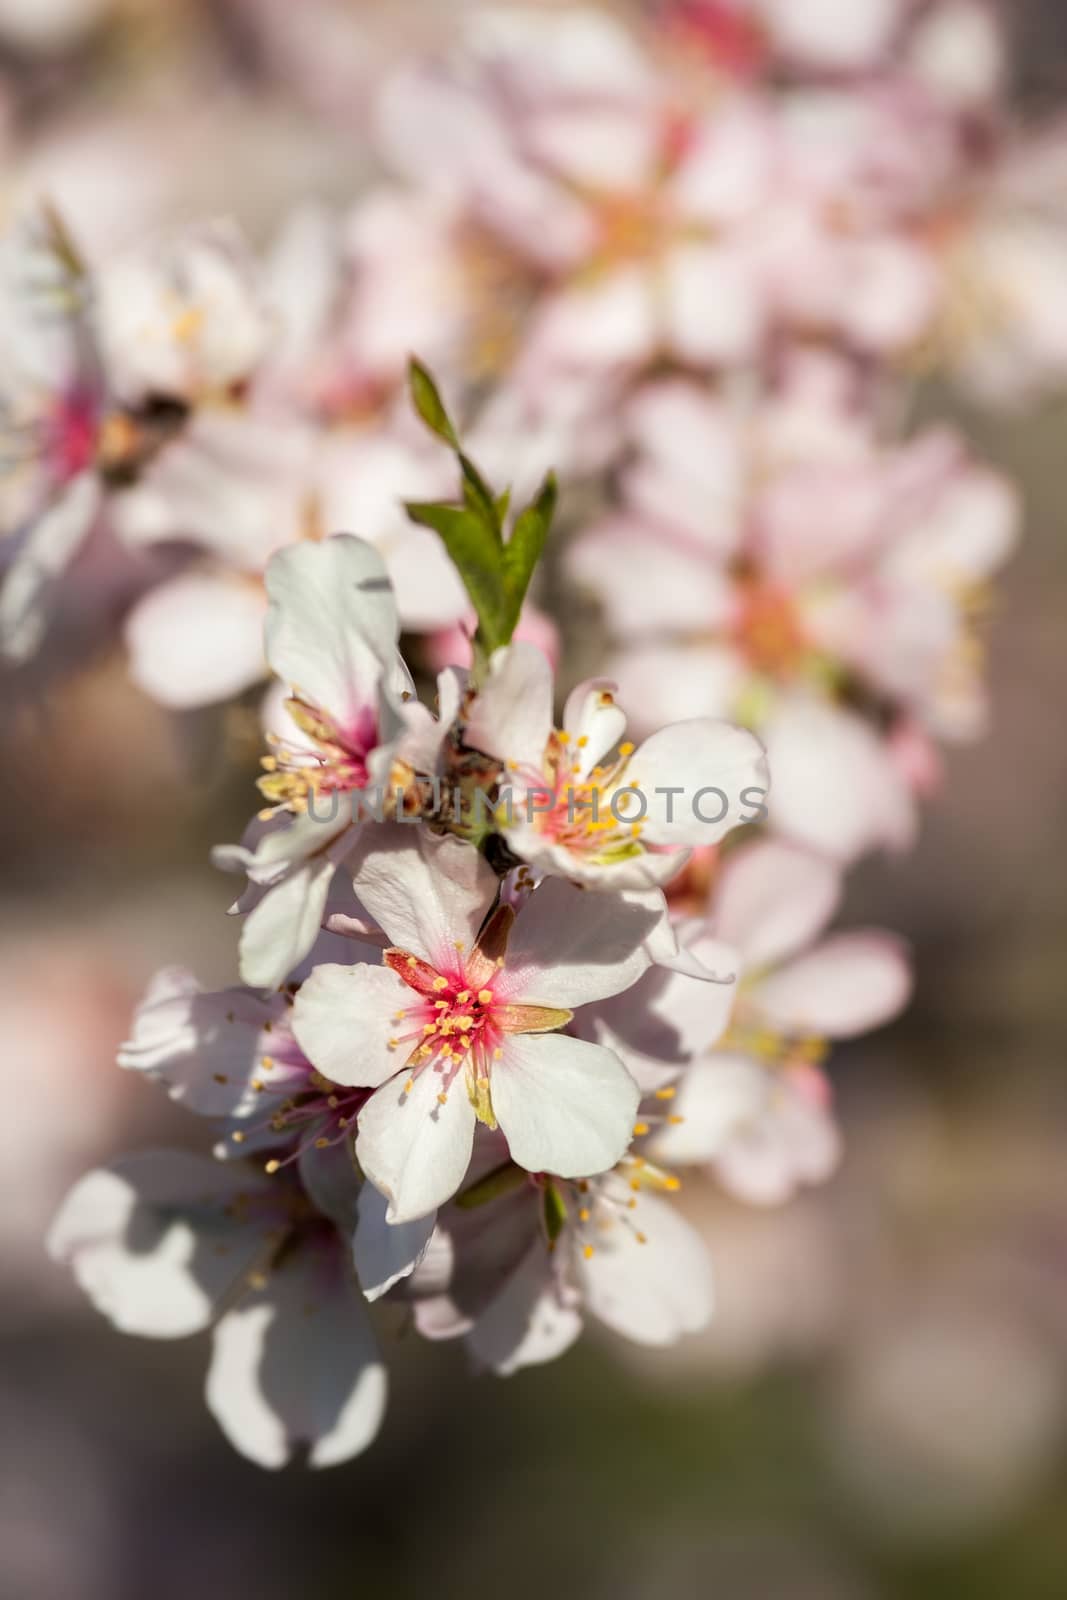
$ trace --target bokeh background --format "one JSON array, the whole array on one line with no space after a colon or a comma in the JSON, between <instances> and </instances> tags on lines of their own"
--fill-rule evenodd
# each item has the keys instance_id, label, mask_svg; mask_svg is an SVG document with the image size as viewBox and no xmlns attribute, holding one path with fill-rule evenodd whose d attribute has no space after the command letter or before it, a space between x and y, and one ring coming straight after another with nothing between
<instances>
[{"instance_id":1,"label":"bokeh background","mask_svg":"<svg viewBox=\"0 0 1067 1600\"><path fill-rule=\"evenodd\" d=\"M211 843L240 835L258 745L252 711L166 714L131 687L105 621L124 604L107 571L82 584L48 654L6 687L0 739L0 1098L0 1596L7 1600L178 1600L194 1593L330 1599L354 1593L644 1598L1042 1600L1067 1594L1067 907L1065 684L1067 657L1067 400L1021 418L979 418L942 393L921 404L956 417L984 454L1023 484L1027 537L1000 590L990 639L994 736L953 757L915 854L853 873L845 919L896 927L915 947L918 994L901 1023L834 1056L847 1159L833 1182L775 1212L740 1208L693 1180L684 1203L707 1231L718 1273L719 1317L708 1334L648 1357L592 1336L557 1364L504 1381L468 1377L461 1350L397 1340L389 1348L395 1379L388 1423L368 1455L328 1474L264 1474L232 1454L199 1401L206 1346L125 1340L96 1318L42 1249L42 1233L65 1188L87 1167L131 1145L190 1141L181 1112L112 1065L135 998L156 965L185 961L212 987L235 976L229 884L206 864ZM365 103L397 50L448 36L458 0L127 0L0 0L0 189L5 207L34 186L54 193L88 241L119 244L159 224L225 211L261 241L299 197L350 200L371 175ZM1019 117L1055 110L1067 86L1067 16L1059 0L1010 0Z\"/></svg>"}]
</instances>

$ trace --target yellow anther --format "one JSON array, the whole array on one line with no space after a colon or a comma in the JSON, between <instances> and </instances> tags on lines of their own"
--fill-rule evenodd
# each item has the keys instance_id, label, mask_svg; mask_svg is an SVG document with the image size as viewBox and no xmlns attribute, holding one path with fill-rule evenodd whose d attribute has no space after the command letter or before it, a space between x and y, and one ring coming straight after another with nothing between
<instances>
[{"instance_id":1,"label":"yellow anther","mask_svg":"<svg viewBox=\"0 0 1067 1600\"><path fill-rule=\"evenodd\" d=\"M327 1104L330 1109L336 1109L340 1102L336 1095L330 1095L327 1100Z\"/></svg>"},{"instance_id":2,"label":"yellow anther","mask_svg":"<svg viewBox=\"0 0 1067 1600\"><path fill-rule=\"evenodd\" d=\"M330 1141L324 1137L321 1137L315 1140L315 1148L320 1150L329 1147Z\"/></svg>"},{"instance_id":3,"label":"yellow anther","mask_svg":"<svg viewBox=\"0 0 1067 1600\"><path fill-rule=\"evenodd\" d=\"M403 1092L405 1095L410 1094L414 1086L414 1078L409 1077L403 1088Z\"/></svg>"},{"instance_id":4,"label":"yellow anther","mask_svg":"<svg viewBox=\"0 0 1067 1600\"><path fill-rule=\"evenodd\" d=\"M464 941L458 940L454 942L454 947L456 951L462 953L465 948Z\"/></svg>"},{"instance_id":5,"label":"yellow anther","mask_svg":"<svg viewBox=\"0 0 1067 1600\"><path fill-rule=\"evenodd\" d=\"M437 1025L431 1022L424 1025L422 1030L424 1035L431 1036L436 1034L437 1030Z\"/></svg>"},{"instance_id":6,"label":"yellow anther","mask_svg":"<svg viewBox=\"0 0 1067 1600\"><path fill-rule=\"evenodd\" d=\"M584 1223L590 1220L591 1213L588 1208L583 1208L578 1212L579 1221Z\"/></svg>"},{"instance_id":7,"label":"yellow anther","mask_svg":"<svg viewBox=\"0 0 1067 1600\"><path fill-rule=\"evenodd\" d=\"M474 1018L468 1015L464 1015L455 1019L455 1025L457 1029L464 1033L468 1032L474 1027Z\"/></svg>"},{"instance_id":8,"label":"yellow anther","mask_svg":"<svg viewBox=\"0 0 1067 1600\"><path fill-rule=\"evenodd\" d=\"M682 1125L686 1119L682 1115L676 1114L672 1114L666 1119L670 1125Z\"/></svg>"},{"instance_id":9,"label":"yellow anther","mask_svg":"<svg viewBox=\"0 0 1067 1600\"><path fill-rule=\"evenodd\" d=\"M265 1172L270 1175L274 1174L279 1170L281 1164L279 1160L273 1158L265 1164Z\"/></svg>"},{"instance_id":10,"label":"yellow anther","mask_svg":"<svg viewBox=\"0 0 1067 1600\"><path fill-rule=\"evenodd\" d=\"M469 990L465 990L457 995L456 1000L458 1004L465 1004L469 1003L471 996Z\"/></svg>"},{"instance_id":11,"label":"yellow anther","mask_svg":"<svg viewBox=\"0 0 1067 1600\"><path fill-rule=\"evenodd\" d=\"M265 1071L271 1071L274 1066L274 1058L267 1055L264 1055L261 1059L261 1068Z\"/></svg>"},{"instance_id":12,"label":"yellow anther","mask_svg":"<svg viewBox=\"0 0 1067 1600\"><path fill-rule=\"evenodd\" d=\"M244 1142L246 1137L244 1133L240 1131L234 1131L231 1136L233 1142L239 1144Z\"/></svg>"},{"instance_id":13,"label":"yellow anther","mask_svg":"<svg viewBox=\"0 0 1067 1600\"><path fill-rule=\"evenodd\" d=\"M570 741L570 733L565 730L558 730L556 735L558 742L562 745L567 745Z\"/></svg>"},{"instance_id":14,"label":"yellow anther","mask_svg":"<svg viewBox=\"0 0 1067 1600\"><path fill-rule=\"evenodd\" d=\"M438 1000L433 1003L436 1010L447 1010L449 1007L449 1002L446 1000Z\"/></svg>"},{"instance_id":15,"label":"yellow anther","mask_svg":"<svg viewBox=\"0 0 1067 1600\"><path fill-rule=\"evenodd\" d=\"M440 992L447 988L447 980L442 976L439 975L433 980L432 987L435 992Z\"/></svg>"},{"instance_id":16,"label":"yellow anther","mask_svg":"<svg viewBox=\"0 0 1067 1600\"><path fill-rule=\"evenodd\" d=\"M669 1176L664 1181L664 1188L670 1192L676 1192L680 1190L681 1186L681 1182L676 1176Z\"/></svg>"},{"instance_id":17,"label":"yellow anther","mask_svg":"<svg viewBox=\"0 0 1067 1600\"><path fill-rule=\"evenodd\" d=\"M497 1046L493 1051L493 1059L499 1061L503 1056L503 1049Z\"/></svg>"},{"instance_id":18,"label":"yellow anther","mask_svg":"<svg viewBox=\"0 0 1067 1600\"><path fill-rule=\"evenodd\" d=\"M619 752L620 756L626 758L633 754L635 747L632 742L626 741L619 746Z\"/></svg>"},{"instance_id":19,"label":"yellow anther","mask_svg":"<svg viewBox=\"0 0 1067 1600\"><path fill-rule=\"evenodd\" d=\"M655 1091L656 1098L663 1100L668 1100L674 1098L677 1091L675 1087L669 1086L670 1087L661 1088Z\"/></svg>"},{"instance_id":20,"label":"yellow anther","mask_svg":"<svg viewBox=\"0 0 1067 1600\"><path fill-rule=\"evenodd\" d=\"M440 1092L437 1097L438 1103L443 1106L447 1103L447 1094L443 1092Z\"/></svg>"},{"instance_id":21,"label":"yellow anther","mask_svg":"<svg viewBox=\"0 0 1067 1600\"><path fill-rule=\"evenodd\" d=\"M417 965L417 961L415 957L409 955L407 959L406 964L409 969L415 969Z\"/></svg>"},{"instance_id":22,"label":"yellow anther","mask_svg":"<svg viewBox=\"0 0 1067 1600\"><path fill-rule=\"evenodd\" d=\"M589 740L587 735L581 735L576 741L578 748L583 749L588 746Z\"/></svg>"},{"instance_id":23,"label":"yellow anther","mask_svg":"<svg viewBox=\"0 0 1067 1600\"><path fill-rule=\"evenodd\" d=\"M649 1125L644 1122L637 1122L633 1128L633 1136L638 1137L643 1136L649 1132Z\"/></svg>"},{"instance_id":24,"label":"yellow anther","mask_svg":"<svg viewBox=\"0 0 1067 1600\"><path fill-rule=\"evenodd\" d=\"M478 992L477 999L483 1006L491 1004L493 999L493 992L487 988L483 988Z\"/></svg>"},{"instance_id":25,"label":"yellow anther","mask_svg":"<svg viewBox=\"0 0 1067 1600\"><path fill-rule=\"evenodd\" d=\"M398 1047L400 1042L398 1038L393 1037L387 1040L387 1048L390 1050L394 1050Z\"/></svg>"},{"instance_id":26,"label":"yellow anther","mask_svg":"<svg viewBox=\"0 0 1067 1600\"><path fill-rule=\"evenodd\" d=\"M643 1232L637 1232L635 1236L638 1243L642 1245L648 1243L647 1237Z\"/></svg>"},{"instance_id":27,"label":"yellow anther","mask_svg":"<svg viewBox=\"0 0 1067 1600\"><path fill-rule=\"evenodd\" d=\"M595 1253L592 1245L588 1244L584 1246L583 1251L584 1258L587 1260L591 1259Z\"/></svg>"}]
</instances>

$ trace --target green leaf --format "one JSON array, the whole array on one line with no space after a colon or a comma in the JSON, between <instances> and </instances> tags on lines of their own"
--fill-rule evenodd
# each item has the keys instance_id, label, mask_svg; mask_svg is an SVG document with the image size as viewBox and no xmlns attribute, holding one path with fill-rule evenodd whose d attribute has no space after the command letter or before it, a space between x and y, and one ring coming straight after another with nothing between
<instances>
[{"instance_id":1,"label":"green leaf","mask_svg":"<svg viewBox=\"0 0 1067 1600\"><path fill-rule=\"evenodd\" d=\"M477 514L468 508L435 503L407 503L406 512L414 522L438 532L462 580L476 612L482 644L489 653L508 641L503 632L503 611L500 578L500 551L492 534Z\"/></svg>"},{"instance_id":2,"label":"green leaf","mask_svg":"<svg viewBox=\"0 0 1067 1600\"><path fill-rule=\"evenodd\" d=\"M534 570L541 557L556 507L558 492L555 474L549 473L536 498L521 514L503 551L502 571L504 604L503 623L509 640L518 621L524 599Z\"/></svg>"},{"instance_id":3,"label":"green leaf","mask_svg":"<svg viewBox=\"0 0 1067 1600\"><path fill-rule=\"evenodd\" d=\"M457 1195L455 1202L460 1209L475 1209L501 1196L512 1192L526 1183L529 1174L510 1161L506 1161Z\"/></svg>"},{"instance_id":4,"label":"green leaf","mask_svg":"<svg viewBox=\"0 0 1067 1600\"><path fill-rule=\"evenodd\" d=\"M453 449L459 451L459 439L433 378L429 372L416 358L412 357L409 363L409 384L414 407L421 419L434 434Z\"/></svg>"},{"instance_id":5,"label":"green leaf","mask_svg":"<svg viewBox=\"0 0 1067 1600\"><path fill-rule=\"evenodd\" d=\"M462 473L464 501L469 509L478 516L492 535L496 545L502 546L502 525L492 491L470 458L460 451L459 460Z\"/></svg>"},{"instance_id":6,"label":"green leaf","mask_svg":"<svg viewBox=\"0 0 1067 1600\"><path fill-rule=\"evenodd\" d=\"M550 1243L554 1244L566 1225L568 1213L562 1196L552 1180L546 1180L543 1195L544 1218L547 1235Z\"/></svg>"}]
</instances>

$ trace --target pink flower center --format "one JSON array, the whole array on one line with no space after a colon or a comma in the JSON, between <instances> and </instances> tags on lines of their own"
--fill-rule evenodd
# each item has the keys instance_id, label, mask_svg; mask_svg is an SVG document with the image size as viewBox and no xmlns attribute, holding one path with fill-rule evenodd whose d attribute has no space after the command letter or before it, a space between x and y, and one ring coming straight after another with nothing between
<instances>
[{"instance_id":1,"label":"pink flower center","mask_svg":"<svg viewBox=\"0 0 1067 1600\"><path fill-rule=\"evenodd\" d=\"M57 482L64 484L91 466L95 458L98 438L99 410L94 396L86 388L74 388L59 397L46 423L44 453L48 471Z\"/></svg>"}]
</instances>

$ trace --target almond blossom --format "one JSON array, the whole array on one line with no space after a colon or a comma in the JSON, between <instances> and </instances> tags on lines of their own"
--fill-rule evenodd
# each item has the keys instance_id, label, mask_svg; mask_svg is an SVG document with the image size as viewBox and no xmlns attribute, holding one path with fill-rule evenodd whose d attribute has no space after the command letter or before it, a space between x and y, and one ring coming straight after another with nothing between
<instances>
[{"instance_id":1,"label":"almond blossom","mask_svg":"<svg viewBox=\"0 0 1067 1600\"><path fill-rule=\"evenodd\" d=\"M647 1145L651 1158L673 1165L709 1162L722 1183L741 1199L757 1204L784 1201L799 1183L821 1181L836 1167L841 1143L832 1116L830 1088L820 1069L830 1041L856 1037L891 1020L908 1002L912 978L902 942L885 933L865 931L821 935L840 903L843 884L839 866L782 841L765 840L739 850L723 864L708 907L708 931L735 950L739 970L728 1031L717 1047L687 1068L677 1080L676 1118L654 1130Z\"/></svg>"},{"instance_id":2,"label":"almond blossom","mask_svg":"<svg viewBox=\"0 0 1067 1600\"><path fill-rule=\"evenodd\" d=\"M709 718L694 719L665 728L637 747L623 740L627 720L607 679L580 684L566 701L562 729L554 728L551 669L537 647L517 643L493 656L487 681L466 712L463 741L504 764L504 798L493 819L513 853L533 866L596 887L615 890L658 886L680 869L688 846L718 842L731 828L760 816L769 781L761 746L751 734Z\"/></svg>"},{"instance_id":3,"label":"almond blossom","mask_svg":"<svg viewBox=\"0 0 1067 1600\"><path fill-rule=\"evenodd\" d=\"M241 938L241 970L246 983L277 988L309 951L320 927L335 869L354 844L361 822L353 799L372 786L404 795L415 776L403 758L404 736L418 737L403 700L407 675L397 649L398 622L391 588L380 555L361 541L342 534L327 541L290 547L274 557L266 577L270 603L265 630L267 660L291 693L286 705L294 735L287 742L275 738L259 787L272 804L240 847L224 847L215 854L219 864L247 871L252 889Z\"/></svg>"},{"instance_id":4,"label":"almond blossom","mask_svg":"<svg viewBox=\"0 0 1067 1600\"><path fill-rule=\"evenodd\" d=\"M503 1375L556 1358L579 1336L587 1313L621 1336L647 1346L666 1346L706 1325L712 1310L712 1273L703 1241L667 1198L679 1187L677 1179L641 1156L628 1156L607 1174L568 1181L545 1174L529 1178L500 1161L500 1150L487 1141L478 1154L479 1176L444 1209L402 1292L413 1304L416 1327L432 1340L462 1337L475 1364Z\"/></svg>"},{"instance_id":5,"label":"almond blossom","mask_svg":"<svg viewBox=\"0 0 1067 1600\"><path fill-rule=\"evenodd\" d=\"M361 849L353 880L357 896L391 941L381 965L319 966L301 987L293 1011L293 1033L310 1060L332 1082L375 1090L360 1113L356 1152L361 1168L389 1200L389 1221L405 1222L426 1215L456 1192L469 1166L476 1124L501 1127L515 1161L529 1171L554 1170L566 1175L607 1170L629 1144L639 1091L612 1051L563 1033L576 1008L628 987L649 965L644 943L658 917L640 905L617 904L552 879L537 887L517 913L506 903L494 910L498 880L482 856L469 843L394 826L377 828Z\"/></svg>"},{"instance_id":6,"label":"almond blossom","mask_svg":"<svg viewBox=\"0 0 1067 1600\"><path fill-rule=\"evenodd\" d=\"M349 1257L343 1211L338 1217L317 1212L292 1175L272 1178L181 1151L144 1151L87 1174L68 1195L50 1229L47 1246L54 1260L67 1264L92 1302L120 1331L152 1338L178 1338L212 1328L212 1353L206 1388L207 1405L234 1447L262 1467L281 1468L300 1446L308 1446L308 1464L322 1468L349 1459L369 1446L378 1430L385 1407L386 1379Z\"/></svg>"}]
</instances>

